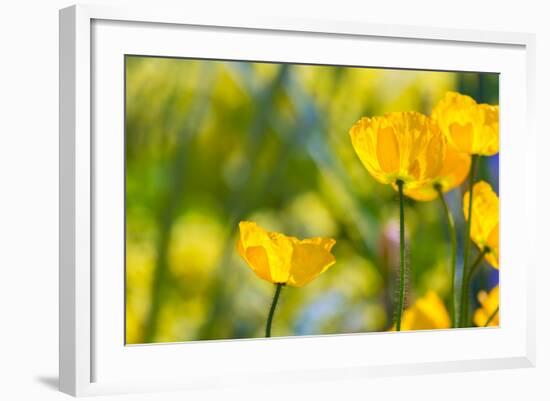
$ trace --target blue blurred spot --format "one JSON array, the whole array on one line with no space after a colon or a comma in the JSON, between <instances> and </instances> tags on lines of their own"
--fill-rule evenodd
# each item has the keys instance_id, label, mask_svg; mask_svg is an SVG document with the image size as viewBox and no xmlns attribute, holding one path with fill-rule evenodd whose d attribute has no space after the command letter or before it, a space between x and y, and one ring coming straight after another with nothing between
<instances>
[{"instance_id":1,"label":"blue blurred spot","mask_svg":"<svg viewBox=\"0 0 550 401\"><path fill-rule=\"evenodd\" d=\"M320 331L320 326L327 317L340 313L344 303L344 297L338 291L331 291L317 298L303 310L294 326L294 332L298 335L305 335L318 332Z\"/></svg>"},{"instance_id":2,"label":"blue blurred spot","mask_svg":"<svg viewBox=\"0 0 550 401\"><path fill-rule=\"evenodd\" d=\"M488 157L488 161L489 173L491 181L493 183L493 188L494 190L497 194L498 196L499 190L499 154L497 153L496 155Z\"/></svg>"}]
</instances>

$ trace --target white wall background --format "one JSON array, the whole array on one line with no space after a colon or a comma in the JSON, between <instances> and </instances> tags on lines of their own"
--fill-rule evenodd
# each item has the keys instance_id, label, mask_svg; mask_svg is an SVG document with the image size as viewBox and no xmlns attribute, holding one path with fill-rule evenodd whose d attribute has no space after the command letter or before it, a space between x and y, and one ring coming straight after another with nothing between
<instances>
[{"instance_id":1,"label":"white wall background","mask_svg":"<svg viewBox=\"0 0 550 401\"><path fill-rule=\"evenodd\" d=\"M58 9L73 3L63 0L2 1L0 17L0 294L0 400L55 400L69 398L57 392L58 210ZM550 146L549 136L550 14L545 9L546 2L530 0L507 2L495 0L463 0L457 1L411 0L337 0L323 3L319 0L221 1L174 1L158 0L152 3L158 7L177 6L224 15L238 13L344 20L364 20L369 22L530 32L537 33L537 120L535 126L538 133L538 213L540 217L537 232L525 233L538 244L537 301L537 367L532 369L374 379L357 382L339 381L281 387L274 383L273 388L250 387L194 393L172 393L107 397L101 399L162 400L182 399L203 400L233 399L276 400L315 399L319 400L350 399L439 399L452 400L515 399L550 400L550 329L549 260L545 251L550 235L545 226L550 224L549 213L550 158L546 153ZM96 0L95 3L124 4L137 3L127 0Z\"/></svg>"}]
</instances>

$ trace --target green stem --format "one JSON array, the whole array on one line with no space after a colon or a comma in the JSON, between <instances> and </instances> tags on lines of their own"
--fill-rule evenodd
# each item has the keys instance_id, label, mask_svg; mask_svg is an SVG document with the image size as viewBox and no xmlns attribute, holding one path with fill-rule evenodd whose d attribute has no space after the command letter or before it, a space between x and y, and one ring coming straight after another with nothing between
<instances>
[{"instance_id":1,"label":"green stem","mask_svg":"<svg viewBox=\"0 0 550 401\"><path fill-rule=\"evenodd\" d=\"M404 203L403 186L404 182L401 180L397 180L396 184L399 190L400 216L400 271L399 292L399 296L396 319L396 331L401 331L401 322L404 305L405 291L405 247L404 218L405 220L404 211Z\"/></svg>"},{"instance_id":2,"label":"green stem","mask_svg":"<svg viewBox=\"0 0 550 401\"><path fill-rule=\"evenodd\" d=\"M281 290L284 285L284 283L279 283L275 284L276 288L275 287L275 292L272 303L270 309L266 324L266 328L265 337L271 337L271 330L272 322L274 314L279 297Z\"/></svg>"},{"instance_id":3,"label":"green stem","mask_svg":"<svg viewBox=\"0 0 550 401\"><path fill-rule=\"evenodd\" d=\"M444 197L441 186L436 184L435 188L438 194L440 199L446 215L449 232L451 243L451 301L450 306L452 321L452 327L457 327L456 300L455 288L456 274L456 264L457 242L455 226L453 215L449 209Z\"/></svg>"},{"instance_id":4,"label":"green stem","mask_svg":"<svg viewBox=\"0 0 550 401\"><path fill-rule=\"evenodd\" d=\"M467 278L467 282L469 283L473 275L477 269L481 264L485 255L488 253L488 249L484 248L478 255L478 256L468 271Z\"/></svg>"},{"instance_id":5,"label":"green stem","mask_svg":"<svg viewBox=\"0 0 550 401\"><path fill-rule=\"evenodd\" d=\"M495 317L499 311L499 306L497 306L497 308L495 310L489 317L484 325L484 327L487 327L490 323Z\"/></svg>"},{"instance_id":6,"label":"green stem","mask_svg":"<svg viewBox=\"0 0 550 401\"><path fill-rule=\"evenodd\" d=\"M460 306L461 304L460 317L460 326L464 328L466 317L465 318L466 312L463 308L465 301L464 297L465 295L467 284L467 270L469 259L470 242L471 224L471 217L473 193L473 188L475 177L478 158L478 155L472 155L472 159L469 180L469 198L468 211L464 237L464 255L462 275L461 295Z\"/></svg>"},{"instance_id":7,"label":"green stem","mask_svg":"<svg viewBox=\"0 0 550 401\"><path fill-rule=\"evenodd\" d=\"M478 255L478 256L470 268L470 269L465 272L465 278L466 276L465 284L462 288L462 293L461 316L461 327L465 327L465 325L468 320L469 310L470 286L470 282L473 275L483 260L485 255L488 251L485 247Z\"/></svg>"}]
</instances>

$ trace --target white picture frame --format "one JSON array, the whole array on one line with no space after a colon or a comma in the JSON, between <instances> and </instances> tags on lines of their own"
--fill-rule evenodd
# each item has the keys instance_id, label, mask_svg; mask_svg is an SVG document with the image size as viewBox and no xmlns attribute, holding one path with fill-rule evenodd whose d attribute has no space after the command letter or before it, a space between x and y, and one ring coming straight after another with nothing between
<instances>
[{"instance_id":1,"label":"white picture frame","mask_svg":"<svg viewBox=\"0 0 550 401\"><path fill-rule=\"evenodd\" d=\"M74 396L116 393L204 388L246 384L250 379L260 384L271 380L292 381L366 377L535 366L535 277L534 242L522 233L535 233L535 135L531 125L534 106L534 35L529 34L370 24L363 22L300 20L250 17L230 19L220 15L195 15L187 10L168 11L152 8L113 8L106 6L79 5L60 10L60 386L60 390ZM484 330L466 329L421 332L347 335L174 344L126 347L121 336L123 291L120 283L123 267L115 269L120 259L120 220L121 195L122 121L120 56L127 53L156 55L334 63L388 67L499 72L501 77L501 218L502 265L519 265L518 270L501 268L501 328ZM379 52L372 62L351 53L357 46ZM119 224L110 231L114 237L107 233L106 224ZM393 353L376 354L387 346ZM420 356L420 349L428 349L426 356ZM325 57L319 50L332 49ZM444 56L434 61L434 52ZM451 48L454 56L445 58ZM261 35L263 46L256 45Z\"/></svg>"}]
</instances>

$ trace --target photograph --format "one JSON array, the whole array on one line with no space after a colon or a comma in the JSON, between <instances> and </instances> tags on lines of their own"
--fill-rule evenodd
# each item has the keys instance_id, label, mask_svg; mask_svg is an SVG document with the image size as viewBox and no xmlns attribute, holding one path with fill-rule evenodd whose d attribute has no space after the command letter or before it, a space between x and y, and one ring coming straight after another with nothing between
<instances>
[{"instance_id":1,"label":"photograph","mask_svg":"<svg viewBox=\"0 0 550 401\"><path fill-rule=\"evenodd\" d=\"M181 1L102 0L98 1L34 0L3 3L2 44L6 60L2 65L2 199L2 308L0 401L65 401L71 398L104 401L330 401L348 399L394 401L550 400L550 346L548 239L550 235L549 132L546 116L550 101L550 25L544 3L482 1L449 5L436 0L372 2L353 0L330 2L285 0Z\"/></svg>"},{"instance_id":2,"label":"photograph","mask_svg":"<svg viewBox=\"0 0 550 401\"><path fill-rule=\"evenodd\" d=\"M464 328L484 330L499 329L499 73L489 73L378 68L373 66L303 64L272 61L177 58L126 54L124 60L125 266L124 344L129 345L214 340L237 340L283 337L402 332Z\"/></svg>"}]
</instances>

